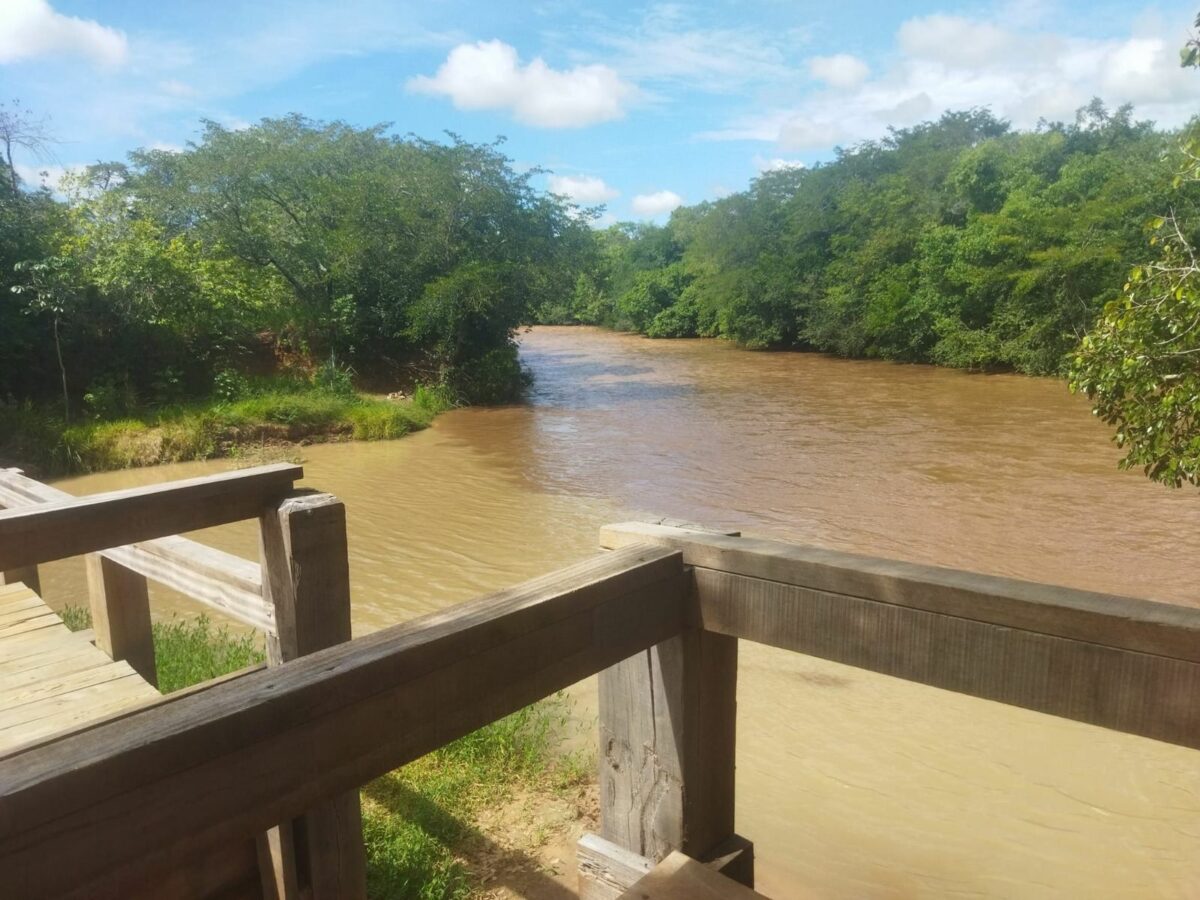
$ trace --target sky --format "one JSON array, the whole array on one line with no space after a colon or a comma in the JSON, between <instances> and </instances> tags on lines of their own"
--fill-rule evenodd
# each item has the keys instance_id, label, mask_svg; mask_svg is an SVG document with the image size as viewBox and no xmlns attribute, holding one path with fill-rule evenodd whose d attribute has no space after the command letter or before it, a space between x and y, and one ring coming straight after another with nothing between
<instances>
[{"instance_id":1,"label":"sky","mask_svg":"<svg viewBox=\"0 0 1200 900\"><path fill-rule=\"evenodd\" d=\"M1067 120L1094 95L1114 106L1130 101L1139 116L1173 127L1200 111L1200 72L1179 69L1178 55L1199 4L1053 0L999 0L995 2L868 2L864 0L713 0L691 3L441 0L0 0L0 97L47 117L58 142L50 159L18 158L27 182L53 181L66 169L101 160L119 160L139 146L178 150L197 138L202 118L236 128L291 112L363 126L389 122L395 131L439 139L448 130L476 143L506 137L505 150L517 167L546 169L536 183L585 205L605 204L603 223L632 219L663 220L672 208L740 192L765 169L813 164L852 144L959 109L985 107L1025 129L1043 120Z\"/></svg>"}]
</instances>

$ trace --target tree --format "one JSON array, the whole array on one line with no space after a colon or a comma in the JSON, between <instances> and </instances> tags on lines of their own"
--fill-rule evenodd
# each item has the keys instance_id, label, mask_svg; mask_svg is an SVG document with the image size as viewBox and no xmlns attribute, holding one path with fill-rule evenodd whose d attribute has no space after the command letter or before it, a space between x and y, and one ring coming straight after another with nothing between
<instances>
[{"instance_id":1,"label":"tree","mask_svg":"<svg viewBox=\"0 0 1200 900\"><path fill-rule=\"evenodd\" d=\"M40 162L53 158L51 148L55 140L44 117L36 117L16 100L9 104L0 104L0 149L3 153L3 162L8 171L8 186L13 196L18 195L20 184L13 151L18 148L28 151Z\"/></svg>"},{"instance_id":2,"label":"tree","mask_svg":"<svg viewBox=\"0 0 1200 900\"><path fill-rule=\"evenodd\" d=\"M1185 163L1175 182L1170 211L1149 221L1150 244L1159 248L1158 259L1132 268L1121 297L1108 303L1092 331L1083 338L1071 372L1071 387L1092 398L1094 414L1116 428L1115 442L1126 450L1123 467L1140 466L1150 479L1178 488L1185 482L1200 486L1200 262L1197 255L1197 236L1200 225L1200 132L1195 124L1181 146ZM1200 66L1200 42L1193 38L1181 53L1183 67Z\"/></svg>"},{"instance_id":3,"label":"tree","mask_svg":"<svg viewBox=\"0 0 1200 900\"><path fill-rule=\"evenodd\" d=\"M19 263L15 267L17 271L28 275L28 282L12 286L12 291L27 298L26 312L47 315L52 319L53 340L61 381L64 419L69 422L71 414L67 375L62 349L61 330L63 319L70 315L77 304L80 292L74 261L68 257L54 256L35 262L27 261Z\"/></svg>"}]
</instances>

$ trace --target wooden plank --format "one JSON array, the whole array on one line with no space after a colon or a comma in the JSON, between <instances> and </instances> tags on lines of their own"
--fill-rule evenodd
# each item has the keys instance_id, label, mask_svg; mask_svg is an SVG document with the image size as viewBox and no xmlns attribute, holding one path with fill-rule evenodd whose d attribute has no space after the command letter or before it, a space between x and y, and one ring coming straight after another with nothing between
<instances>
[{"instance_id":1,"label":"wooden plank","mask_svg":"<svg viewBox=\"0 0 1200 900\"><path fill-rule=\"evenodd\" d=\"M102 551L102 555L126 568L260 630L270 633L274 630L273 612L262 600L261 576L258 564L180 536L170 536ZM72 495L24 476L17 471L0 469L0 507L17 508L73 499Z\"/></svg>"},{"instance_id":2,"label":"wooden plank","mask_svg":"<svg viewBox=\"0 0 1200 900\"><path fill-rule=\"evenodd\" d=\"M114 660L126 660L150 686L158 684L148 590L146 578L99 554L92 553L85 558L89 604L97 647Z\"/></svg>"},{"instance_id":3,"label":"wooden plank","mask_svg":"<svg viewBox=\"0 0 1200 900\"><path fill-rule=\"evenodd\" d=\"M591 833L585 833L577 843L579 900L615 900L631 888L654 868L655 862ZM713 857L702 860L705 866L745 885L753 885L753 843L738 835L734 835L715 848Z\"/></svg>"},{"instance_id":4,"label":"wooden plank","mask_svg":"<svg viewBox=\"0 0 1200 900\"><path fill-rule=\"evenodd\" d=\"M633 547L590 560L506 591L361 638L121 719L0 760L0 896L120 897L122 886L146 883L203 849L259 832L377 776L681 631L687 582L679 553L652 547Z\"/></svg>"},{"instance_id":5,"label":"wooden plank","mask_svg":"<svg viewBox=\"0 0 1200 900\"><path fill-rule=\"evenodd\" d=\"M626 892L620 896L620 900L766 900L764 896L738 883L680 852L673 852Z\"/></svg>"},{"instance_id":6,"label":"wooden plank","mask_svg":"<svg viewBox=\"0 0 1200 900\"><path fill-rule=\"evenodd\" d=\"M1023 630L901 606L704 569L694 571L703 628L930 685L1101 726L1200 749L1200 665L1193 662Z\"/></svg>"},{"instance_id":7,"label":"wooden plank","mask_svg":"<svg viewBox=\"0 0 1200 900\"><path fill-rule=\"evenodd\" d=\"M15 567L5 571L0 571L0 585L7 585L22 584L34 591L40 593L41 589L39 571L36 565Z\"/></svg>"},{"instance_id":8,"label":"wooden plank","mask_svg":"<svg viewBox=\"0 0 1200 900\"><path fill-rule=\"evenodd\" d=\"M111 663L107 665L93 666L52 675L47 673L37 680L23 685L13 685L5 682L3 692L0 696L0 712L22 706L41 703L48 699L87 687L127 677L135 673L127 663Z\"/></svg>"},{"instance_id":9,"label":"wooden plank","mask_svg":"<svg viewBox=\"0 0 1200 900\"><path fill-rule=\"evenodd\" d=\"M699 857L734 833L734 779L736 719L737 640L691 628L602 672L599 681L601 836L633 852L656 861L677 849Z\"/></svg>"},{"instance_id":10,"label":"wooden plank","mask_svg":"<svg viewBox=\"0 0 1200 900\"><path fill-rule=\"evenodd\" d=\"M578 868L578 887L580 900L613 900L651 871L655 864L652 860L592 833L585 833L576 845Z\"/></svg>"},{"instance_id":11,"label":"wooden plank","mask_svg":"<svg viewBox=\"0 0 1200 900\"><path fill-rule=\"evenodd\" d=\"M632 521L602 528L601 545L611 548L650 542L681 549L689 565L1013 628L1200 663L1200 609L1024 581L772 541L714 535Z\"/></svg>"},{"instance_id":12,"label":"wooden plank","mask_svg":"<svg viewBox=\"0 0 1200 900\"><path fill-rule=\"evenodd\" d=\"M22 621L0 626L0 640L18 635L25 634L62 624L62 620L55 614L47 608L37 616L27 618Z\"/></svg>"},{"instance_id":13,"label":"wooden plank","mask_svg":"<svg viewBox=\"0 0 1200 900\"><path fill-rule=\"evenodd\" d=\"M260 552L265 602L275 611L276 633L267 639L269 661L276 665L351 640L351 612L345 506L329 494L309 494L288 498L260 517ZM366 863L358 788L323 802L299 819L279 824L264 837L266 848L279 855L271 860L272 891L283 900L308 892L316 900L366 900Z\"/></svg>"},{"instance_id":14,"label":"wooden plank","mask_svg":"<svg viewBox=\"0 0 1200 900\"><path fill-rule=\"evenodd\" d=\"M263 508L290 491L294 482L302 477L302 468L288 463L243 470L41 504L35 507L0 511L0 569L8 570L240 520L257 517Z\"/></svg>"}]
</instances>

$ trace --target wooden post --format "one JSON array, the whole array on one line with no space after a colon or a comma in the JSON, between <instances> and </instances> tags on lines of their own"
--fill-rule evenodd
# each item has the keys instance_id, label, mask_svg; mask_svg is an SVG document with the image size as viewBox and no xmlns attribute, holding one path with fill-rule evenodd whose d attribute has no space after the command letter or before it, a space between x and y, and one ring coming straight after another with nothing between
<instances>
[{"instance_id":1,"label":"wooden post","mask_svg":"<svg viewBox=\"0 0 1200 900\"><path fill-rule=\"evenodd\" d=\"M125 660L151 685L157 685L157 677L147 583L146 578L97 553L85 556L89 602L96 645L115 660Z\"/></svg>"},{"instance_id":2,"label":"wooden post","mask_svg":"<svg viewBox=\"0 0 1200 900\"><path fill-rule=\"evenodd\" d=\"M21 583L34 592L41 595L40 579L37 565L31 565L0 572L0 586L8 584ZM0 475L10 474L14 476L21 476L23 470L15 469L0 470ZM4 504L0 504L0 509L6 508Z\"/></svg>"},{"instance_id":3,"label":"wooden post","mask_svg":"<svg viewBox=\"0 0 1200 900\"><path fill-rule=\"evenodd\" d=\"M344 504L328 494L304 494L286 498L276 507L267 508L260 518L261 556L264 600L275 608L276 634L268 637L269 664L276 665L351 639L350 593ZM272 860L271 872L264 867L264 887L268 895L285 900L311 890L312 900L354 900L366 897L365 862L359 794L355 790L320 805L300 819L282 825L259 841Z\"/></svg>"},{"instance_id":4,"label":"wooden post","mask_svg":"<svg viewBox=\"0 0 1200 900\"><path fill-rule=\"evenodd\" d=\"M41 592L40 579L37 566L33 565L5 571L0 571L0 585L21 583L40 596Z\"/></svg>"},{"instance_id":5,"label":"wooden post","mask_svg":"<svg viewBox=\"0 0 1200 900\"><path fill-rule=\"evenodd\" d=\"M736 711L737 639L692 628L682 634L603 671L599 679L601 837L656 863L675 849L701 860L734 834L734 784Z\"/></svg>"}]
</instances>

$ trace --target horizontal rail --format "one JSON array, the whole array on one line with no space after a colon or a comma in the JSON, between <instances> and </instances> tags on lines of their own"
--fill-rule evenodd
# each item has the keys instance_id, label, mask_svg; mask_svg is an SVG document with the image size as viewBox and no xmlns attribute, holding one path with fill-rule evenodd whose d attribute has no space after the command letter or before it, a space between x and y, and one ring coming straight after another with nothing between
<instances>
[{"instance_id":1,"label":"horizontal rail","mask_svg":"<svg viewBox=\"0 0 1200 900\"><path fill-rule=\"evenodd\" d=\"M261 572L259 564L182 537L170 536L100 551L101 555L124 567L268 634L275 634L274 608L263 601ZM17 469L0 469L0 507L14 509L74 499L72 495L25 476Z\"/></svg>"},{"instance_id":2,"label":"horizontal rail","mask_svg":"<svg viewBox=\"0 0 1200 900\"><path fill-rule=\"evenodd\" d=\"M300 465L277 464L204 477L60 500L25 508L0 511L0 571L62 559L259 516L265 507L291 490L294 483L304 475Z\"/></svg>"},{"instance_id":3,"label":"horizontal rail","mask_svg":"<svg viewBox=\"0 0 1200 900\"><path fill-rule=\"evenodd\" d=\"M1200 749L1200 610L1172 605L774 542L697 533L662 526L627 523L602 530L602 546L615 547L652 542L683 551L685 563L695 567L698 622L704 629L828 659L941 688Z\"/></svg>"},{"instance_id":4,"label":"horizontal rail","mask_svg":"<svg viewBox=\"0 0 1200 900\"><path fill-rule=\"evenodd\" d=\"M679 552L645 545L603 555L526 584L267 669L88 731L0 760L0 896L120 896L129 885L142 884L196 855L295 816L322 800L356 786L682 631L689 585Z\"/></svg>"}]
</instances>

